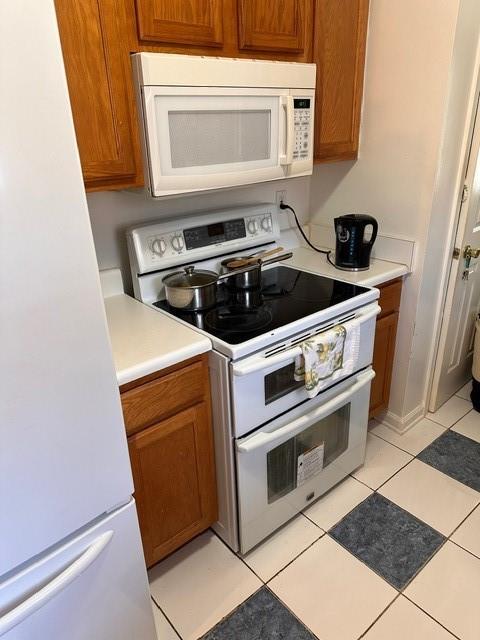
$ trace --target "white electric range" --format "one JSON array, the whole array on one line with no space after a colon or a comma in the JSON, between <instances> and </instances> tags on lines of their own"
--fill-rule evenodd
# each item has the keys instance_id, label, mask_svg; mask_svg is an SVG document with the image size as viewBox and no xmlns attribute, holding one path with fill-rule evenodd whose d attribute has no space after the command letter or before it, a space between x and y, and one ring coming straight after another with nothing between
<instances>
[{"instance_id":1,"label":"white electric range","mask_svg":"<svg viewBox=\"0 0 480 640\"><path fill-rule=\"evenodd\" d=\"M262 288L254 291L235 291L225 283L218 285L217 305L206 310L187 312L170 307L165 299L162 277L189 264L220 272L220 262L229 256L247 255L277 246L280 233L275 204L216 211L185 218L161 221L128 230L127 237L135 296L141 301L208 336L213 343L210 364L219 510L216 531L232 549L245 553L364 462L370 388L374 374L371 368L376 316L378 312L378 290L324 277L280 264L266 267L262 272ZM294 378L295 359L301 352L299 343L338 324L348 326L359 325L359 353L353 373L339 377L313 399L309 398L303 383Z\"/></svg>"}]
</instances>

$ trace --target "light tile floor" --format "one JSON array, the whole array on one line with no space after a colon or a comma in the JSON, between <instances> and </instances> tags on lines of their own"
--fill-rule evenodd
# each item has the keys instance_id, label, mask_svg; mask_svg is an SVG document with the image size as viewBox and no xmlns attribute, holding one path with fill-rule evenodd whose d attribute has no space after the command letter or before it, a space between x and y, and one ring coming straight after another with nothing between
<instances>
[{"instance_id":1,"label":"light tile floor","mask_svg":"<svg viewBox=\"0 0 480 640\"><path fill-rule=\"evenodd\" d=\"M480 440L480 415L471 409L466 388L401 437L378 423L368 435L366 464L243 558L234 555L212 531L204 533L152 569L149 573L158 640L270 640L358 640L404 640L480 640L480 492L471 487L471 478L480 473L480 460L471 457L465 483L455 478L447 460L453 449L441 445L448 433L460 439L465 450L477 451Z\"/></svg>"}]
</instances>

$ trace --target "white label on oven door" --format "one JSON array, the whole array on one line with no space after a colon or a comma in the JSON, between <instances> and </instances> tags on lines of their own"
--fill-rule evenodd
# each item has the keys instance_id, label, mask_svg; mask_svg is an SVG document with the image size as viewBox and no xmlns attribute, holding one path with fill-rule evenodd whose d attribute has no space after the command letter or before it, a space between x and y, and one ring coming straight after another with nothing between
<instances>
[{"instance_id":1,"label":"white label on oven door","mask_svg":"<svg viewBox=\"0 0 480 640\"><path fill-rule=\"evenodd\" d=\"M311 477L322 471L323 467L324 451L324 442L322 444L299 455L297 459L297 487L302 485Z\"/></svg>"}]
</instances>

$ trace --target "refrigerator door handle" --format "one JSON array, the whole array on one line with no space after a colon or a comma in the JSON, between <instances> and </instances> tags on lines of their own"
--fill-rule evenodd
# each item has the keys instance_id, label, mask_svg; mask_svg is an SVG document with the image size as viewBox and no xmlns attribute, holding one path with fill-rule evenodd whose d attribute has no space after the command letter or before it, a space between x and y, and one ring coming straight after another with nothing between
<instances>
[{"instance_id":1,"label":"refrigerator door handle","mask_svg":"<svg viewBox=\"0 0 480 640\"><path fill-rule=\"evenodd\" d=\"M113 536L113 531L110 530L103 533L95 539L81 555L74 560L71 564L52 580L31 596L28 597L5 614L0 619L0 636L2 636L47 603L77 578L92 565L108 544Z\"/></svg>"}]
</instances>

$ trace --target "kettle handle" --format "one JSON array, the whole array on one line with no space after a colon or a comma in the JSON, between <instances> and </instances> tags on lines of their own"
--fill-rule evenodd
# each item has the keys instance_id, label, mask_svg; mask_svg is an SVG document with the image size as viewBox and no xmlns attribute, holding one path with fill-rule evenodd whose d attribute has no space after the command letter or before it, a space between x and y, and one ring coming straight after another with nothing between
<instances>
[{"instance_id":1,"label":"kettle handle","mask_svg":"<svg viewBox=\"0 0 480 640\"><path fill-rule=\"evenodd\" d=\"M377 221L373 218L364 226L371 224L373 228L371 239L366 243L364 244L368 244L371 247L374 243L377 236L378 229L378 225Z\"/></svg>"}]
</instances>

